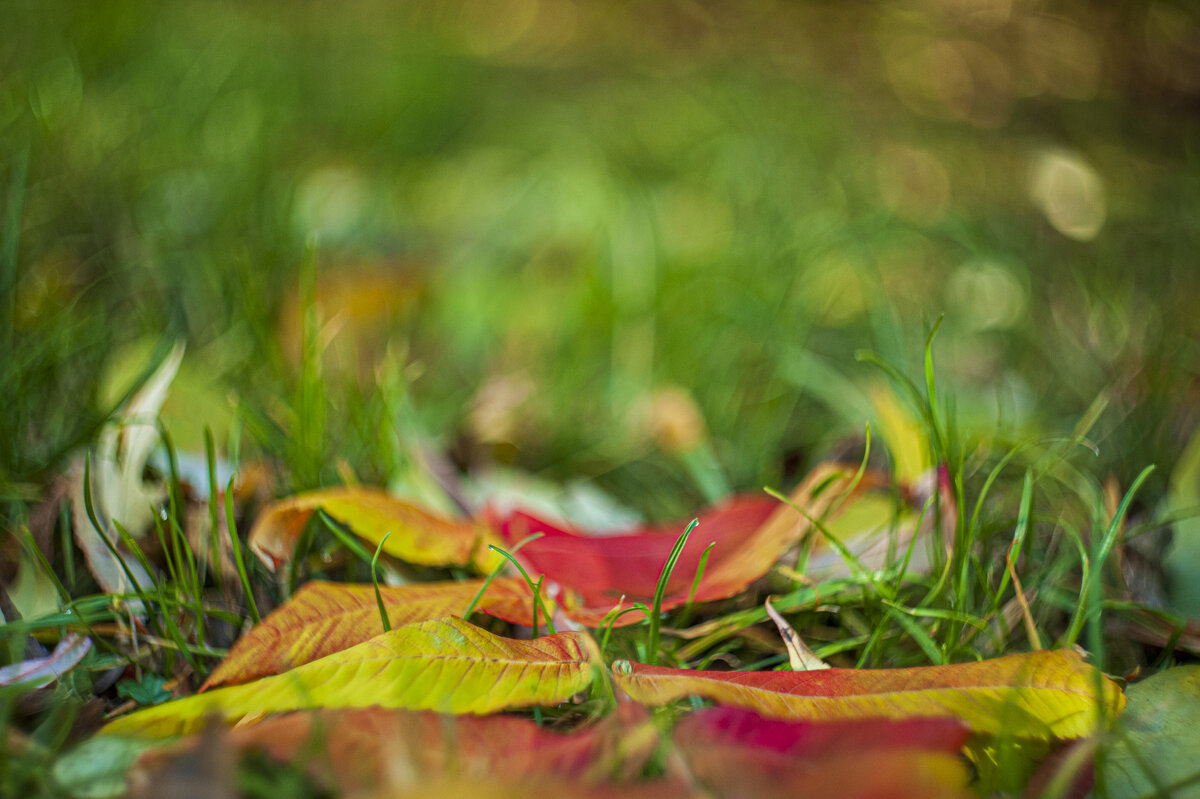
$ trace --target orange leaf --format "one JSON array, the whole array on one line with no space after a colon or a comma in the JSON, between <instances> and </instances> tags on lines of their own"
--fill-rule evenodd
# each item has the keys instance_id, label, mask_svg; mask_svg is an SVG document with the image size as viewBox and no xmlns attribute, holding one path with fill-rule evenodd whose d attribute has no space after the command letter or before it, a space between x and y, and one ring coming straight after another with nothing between
<instances>
[{"instance_id":1,"label":"orange leaf","mask_svg":"<svg viewBox=\"0 0 1200 799\"><path fill-rule=\"evenodd\" d=\"M412 504L395 499L382 490L353 486L343 486L301 494L273 503L258 518L249 536L249 546L268 568L273 570L290 560L297 540L312 514L320 508L333 518L347 525L352 532L377 546L387 533L392 533L382 547L384 552L407 562L430 566L463 565L469 563L486 531L472 521L443 518Z\"/></svg>"},{"instance_id":2,"label":"orange leaf","mask_svg":"<svg viewBox=\"0 0 1200 799\"><path fill-rule=\"evenodd\" d=\"M369 640L383 631L373 586L311 581L239 640L202 686L201 691L220 685L241 683L264 676L279 673ZM415 584L380 588L391 626L396 627L450 615L462 615L483 584L482 580ZM498 578L490 585L477 606L478 610L517 624L532 625L532 593L522 578Z\"/></svg>"},{"instance_id":3,"label":"orange leaf","mask_svg":"<svg viewBox=\"0 0 1200 799\"><path fill-rule=\"evenodd\" d=\"M704 696L723 704L752 709L772 718L821 720L867 718L955 717L965 721L975 732L1041 739L1082 737L1094 731L1096 720L1096 671L1071 650L1037 652L957 665L871 670L835 669L801 672L722 672L673 669L623 662L614 664L615 683L637 701L649 704L663 704L688 695ZM1109 707L1108 717L1114 716L1124 706L1124 696L1114 682L1103 676L1101 700Z\"/></svg>"},{"instance_id":4,"label":"orange leaf","mask_svg":"<svg viewBox=\"0 0 1200 799\"><path fill-rule=\"evenodd\" d=\"M598 723L567 735L552 732L527 719L513 716L461 717L379 708L299 711L231 729L224 740L234 751L263 750L275 760L296 763L342 795L386 785L398 772L420 781L453 775L464 778L507 781L549 776L593 782L616 774L630 780L638 773L658 746L657 733L643 708L626 703L628 710L610 715ZM200 736L192 736L169 749L152 751L140 759L138 768L149 773L162 768L174 757L190 755L198 746Z\"/></svg>"},{"instance_id":5,"label":"orange leaf","mask_svg":"<svg viewBox=\"0 0 1200 799\"><path fill-rule=\"evenodd\" d=\"M660 571L686 522L644 529L625 535L591 536L565 529L522 512L514 512L498 524L501 537L511 545L536 532L544 536L525 545L517 556L537 572L567 589L559 602L570 619L590 627L599 626L614 607L629 608L635 602L652 603ZM668 584L662 607L665 611L685 604L705 548L714 544L705 572L695 596L695 601L713 601L737 594L767 572L788 548L796 544L811 525L797 510L768 498L736 497L699 515L700 525L691 533ZM813 517L819 517L848 485L852 469L829 463L817 467L793 493L793 501ZM635 623L643 616L629 612L616 621L617 626Z\"/></svg>"}]
</instances>

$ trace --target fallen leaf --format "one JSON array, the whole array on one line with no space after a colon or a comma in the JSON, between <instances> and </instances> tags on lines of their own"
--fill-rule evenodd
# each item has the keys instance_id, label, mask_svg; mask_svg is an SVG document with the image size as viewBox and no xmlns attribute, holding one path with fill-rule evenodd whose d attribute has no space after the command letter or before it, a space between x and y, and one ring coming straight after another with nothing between
<instances>
[{"instance_id":1,"label":"fallen leaf","mask_svg":"<svg viewBox=\"0 0 1200 799\"><path fill-rule=\"evenodd\" d=\"M959 718L976 732L1036 739L1083 737L1096 730L1096 671L1071 650L1057 650L1015 655L972 663L899 669L834 669L799 672L719 672L664 668L620 661L612 668L617 686L639 702L660 705L688 695L708 697L720 704L751 709L773 718L823 720L881 717L896 719L919 717ZM1102 676L1102 699L1113 717L1124 706L1124 696L1113 681Z\"/></svg>"},{"instance_id":2,"label":"fallen leaf","mask_svg":"<svg viewBox=\"0 0 1200 799\"><path fill-rule=\"evenodd\" d=\"M651 604L663 565L686 522L644 529L624 535L590 536L546 522L519 510L497 522L501 537L510 545L539 532L543 537L528 543L517 556L536 572L565 589L558 602L572 620L589 627L599 626L611 610L630 608L636 602ZM793 508L768 498L736 497L701 514L668 582L662 606L664 611L687 604L700 561L710 542L714 545L693 601L710 601L734 596L768 571L786 550L798 542L811 524ZM848 485L852 472L836 464L824 464L816 468L794 492L793 502L818 518ZM628 612L614 623L618 626L640 622L642 615Z\"/></svg>"},{"instance_id":3,"label":"fallen leaf","mask_svg":"<svg viewBox=\"0 0 1200 799\"><path fill-rule=\"evenodd\" d=\"M381 490L356 486L344 486L300 494L274 503L264 510L255 522L248 539L249 546L266 566L273 571L291 559L297 539L314 512L322 508L329 516L343 523L355 534L376 546L390 532L382 547L385 553L411 563L433 566L467 565L480 547L486 530L472 521L450 519L435 515L416 505L398 500Z\"/></svg>"},{"instance_id":4,"label":"fallen leaf","mask_svg":"<svg viewBox=\"0 0 1200 799\"><path fill-rule=\"evenodd\" d=\"M86 508L84 482L86 470L82 459L77 459L70 469L72 524L75 538L97 583L106 593L125 593L134 590L130 576L141 590L149 590L153 584L151 576L125 548L113 523L119 523L136 539L152 525L154 509L161 506L166 496L166 486L160 482L147 482L144 477L147 460L160 435L155 422L184 354L184 345L176 344L158 368L122 409L119 422L109 422L101 433L90 470L92 503L100 529L90 519ZM112 554L114 547L120 556Z\"/></svg>"},{"instance_id":5,"label":"fallen leaf","mask_svg":"<svg viewBox=\"0 0 1200 799\"><path fill-rule=\"evenodd\" d=\"M753 712L736 708L709 708L686 715L676 726L671 738L687 760L692 773L720 795L808 797L911 797L944 796L965 797L968 777L965 763L958 756L970 729L956 719L920 718L902 720L870 719L818 722L801 722L766 719Z\"/></svg>"},{"instance_id":6,"label":"fallen leaf","mask_svg":"<svg viewBox=\"0 0 1200 799\"><path fill-rule=\"evenodd\" d=\"M24 661L0 668L0 686L20 685L27 688L37 688L47 685L69 671L78 664L92 647L92 640L72 633L63 637L49 656Z\"/></svg>"},{"instance_id":7,"label":"fallen leaf","mask_svg":"<svg viewBox=\"0 0 1200 799\"><path fill-rule=\"evenodd\" d=\"M678 722L672 734L674 742L690 749L705 747L745 747L761 753L770 753L793 758L820 758L845 751L906 750L934 751L955 754L961 750L970 733L970 728L961 720L954 718L907 718L898 720L875 718L828 721L795 721L767 718L753 711L736 707L709 707L690 713Z\"/></svg>"},{"instance_id":8,"label":"fallen leaf","mask_svg":"<svg viewBox=\"0 0 1200 799\"><path fill-rule=\"evenodd\" d=\"M789 664L792 671L802 671L828 669L830 666L814 654L803 641L799 635L779 612L775 610L769 598L763 603L769 616L776 625L786 648L789 658Z\"/></svg>"},{"instance_id":9,"label":"fallen leaf","mask_svg":"<svg viewBox=\"0 0 1200 799\"><path fill-rule=\"evenodd\" d=\"M1182 799L1200 797L1200 738L1196 734L1197 720L1200 716L1200 666L1191 665L1168 669L1128 687L1128 709L1118 722L1119 737L1098 762L1102 764L1104 785L1109 799L1129 799L1133 797L1161 795Z\"/></svg>"},{"instance_id":10,"label":"fallen leaf","mask_svg":"<svg viewBox=\"0 0 1200 799\"><path fill-rule=\"evenodd\" d=\"M590 685L595 645L584 633L567 632L523 642L495 636L458 618L450 617L397 628L350 648L283 673L245 684L217 689L137 712L109 723L101 732L162 737L195 731L209 714L231 721L285 711L317 707L337 708L377 706L435 710L439 712L484 714L517 707L558 704Z\"/></svg>"},{"instance_id":11,"label":"fallen leaf","mask_svg":"<svg viewBox=\"0 0 1200 799\"><path fill-rule=\"evenodd\" d=\"M786 768L762 769L759 758L745 751L716 750L693 755L688 760L694 775L723 797L752 797L759 799L825 799L832 796L841 799L933 799L968 799L974 795L965 788L969 780L967 764L958 756L937 752L884 751L864 753L841 752L818 761L804 759L791 763Z\"/></svg>"},{"instance_id":12,"label":"fallen leaf","mask_svg":"<svg viewBox=\"0 0 1200 799\"><path fill-rule=\"evenodd\" d=\"M658 745L657 732L643 708L626 703L625 708L641 710L631 717L628 711L611 714L598 723L568 734L554 733L528 719L512 716L445 716L434 713L378 708L300 711L231 729L224 740L235 753L261 749L274 759L299 765L312 777L340 795L444 777L506 781L550 777L596 782L608 777L631 779L638 774ZM201 737L197 735L143 756L136 769L150 776L179 760L191 757ZM635 748L624 745L631 737L638 740Z\"/></svg>"},{"instance_id":13,"label":"fallen leaf","mask_svg":"<svg viewBox=\"0 0 1200 799\"><path fill-rule=\"evenodd\" d=\"M893 388L887 382L876 382L870 387L869 394L876 421L875 429L891 455L893 465L892 470L898 480L903 483L915 482L933 466L928 444L929 437L922 423L900 399Z\"/></svg>"},{"instance_id":14,"label":"fallen leaf","mask_svg":"<svg viewBox=\"0 0 1200 799\"><path fill-rule=\"evenodd\" d=\"M498 780L490 778L459 778L449 777L417 782L370 794L372 799L424 799L441 796L447 797L460 796L475 799L589 799L713 799L710 795L701 793L679 779L664 777L635 782L609 782L590 784L565 779L527 778L512 780Z\"/></svg>"},{"instance_id":15,"label":"fallen leaf","mask_svg":"<svg viewBox=\"0 0 1200 799\"><path fill-rule=\"evenodd\" d=\"M367 641L383 632L375 591L371 584L348 584L311 581L244 635L203 684L201 692L223 684L234 684L285 671ZM484 584L483 580L422 583L379 588L392 628L452 615L462 615ZM517 624L532 625L532 593L523 578L496 578L483 595L476 609Z\"/></svg>"}]
</instances>

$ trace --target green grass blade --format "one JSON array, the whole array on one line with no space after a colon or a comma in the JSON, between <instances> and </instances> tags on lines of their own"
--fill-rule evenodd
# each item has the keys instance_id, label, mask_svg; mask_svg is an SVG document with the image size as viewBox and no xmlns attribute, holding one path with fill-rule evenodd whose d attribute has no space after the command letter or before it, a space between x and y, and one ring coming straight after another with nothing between
<instances>
[{"instance_id":1,"label":"green grass blade","mask_svg":"<svg viewBox=\"0 0 1200 799\"><path fill-rule=\"evenodd\" d=\"M649 620L649 629L646 641L646 662L652 666L657 663L663 597L665 593L666 587L680 555L691 533L699 524L698 519L693 519L676 541L663 566L656 587L652 610Z\"/></svg>"},{"instance_id":2,"label":"green grass blade","mask_svg":"<svg viewBox=\"0 0 1200 799\"><path fill-rule=\"evenodd\" d=\"M245 597L249 614L254 624L258 624L261 620L244 559L240 540L237 532L235 510L233 502L233 487L235 478L231 476L225 492L226 514L226 523L230 536L234 559Z\"/></svg>"},{"instance_id":3,"label":"green grass blade","mask_svg":"<svg viewBox=\"0 0 1200 799\"><path fill-rule=\"evenodd\" d=\"M390 530L382 537L370 562L372 582L382 625L384 632L390 632L391 626L386 607L382 598L378 580L377 564L379 556L382 551L384 544L391 534Z\"/></svg>"},{"instance_id":4,"label":"green grass blade","mask_svg":"<svg viewBox=\"0 0 1200 799\"><path fill-rule=\"evenodd\" d=\"M212 431L207 424L204 428L204 435L207 472L209 491L208 505L210 518L209 543L209 561L212 565L212 570L218 584L222 582L219 540L219 515L217 469L217 459Z\"/></svg>"},{"instance_id":5,"label":"green grass blade","mask_svg":"<svg viewBox=\"0 0 1200 799\"><path fill-rule=\"evenodd\" d=\"M554 626L550 615L547 611L543 604L538 591L539 584L535 585L524 568L511 553L493 545L489 545L489 549L496 552L507 559L515 566L530 588L534 595L535 609L540 608L541 612L547 621L547 627L550 634L556 634L556 630Z\"/></svg>"},{"instance_id":6,"label":"green grass blade","mask_svg":"<svg viewBox=\"0 0 1200 799\"><path fill-rule=\"evenodd\" d=\"M502 560L491 571L475 596L469 604L463 615L463 619L468 619L472 614L485 593L492 583L502 570L505 564ZM520 541L510 550L510 554L514 555L524 546L528 543L544 536L546 534L540 532L527 536Z\"/></svg>"}]
</instances>

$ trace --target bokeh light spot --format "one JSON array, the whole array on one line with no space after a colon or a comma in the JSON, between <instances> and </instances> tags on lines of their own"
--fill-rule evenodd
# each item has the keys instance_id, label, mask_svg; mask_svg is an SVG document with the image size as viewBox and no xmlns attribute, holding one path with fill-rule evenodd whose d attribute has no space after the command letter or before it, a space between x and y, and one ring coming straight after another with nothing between
<instances>
[{"instance_id":1,"label":"bokeh light spot","mask_svg":"<svg viewBox=\"0 0 1200 799\"><path fill-rule=\"evenodd\" d=\"M971 260L961 265L951 274L946 287L946 300L963 327L971 331L1008 328L1020 321L1026 305L1026 289L1008 268L986 260Z\"/></svg>"},{"instance_id":2,"label":"bokeh light spot","mask_svg":"<svg viewBox=\"0 0 1200 799\"><path fill-rule=\"evenodd\" d=\"M914 223L927 225L936 223L944 214L950 198L950 178L945 168L937 158L928 151L903 145L888 144L881 148L876 159L876 169L879 191L885 205L900 217Z\"/></svg>"},{"instance_id":3,"label":"bokeh light spot","mask_svg":"<svg viewBox=\"0 0 1200 799\"><path fill-rule=\"evenodd\" d=\"M1030 184L1030 197L1054 228L1064 235L1080 241L1088 241L1094 239L1103 226L1106 218L1106 203L1104 185L1098 173L1077 154L1054 150L1041 152L1035 159Z\"/></svg>"}]
</instances>

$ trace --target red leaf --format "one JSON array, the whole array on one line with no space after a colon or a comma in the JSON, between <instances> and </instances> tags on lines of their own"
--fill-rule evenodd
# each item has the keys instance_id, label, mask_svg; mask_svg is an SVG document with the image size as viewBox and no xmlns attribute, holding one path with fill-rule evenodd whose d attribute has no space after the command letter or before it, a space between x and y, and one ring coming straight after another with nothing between
<instances>
[{"instance_id":1,"label":"red leaf","mask_svg":"<svg viewBox=\"0 0 1200 799\"><path fill-rule=\"evenodd\" d=\"M714 707L691 713L678 723L673 736L677 743L691 750L701 746L742 747L798 758L820 758L841 752L890 749L937 751L953 754L961 750L970 732L969 726L955 718L918 718L891 720L881 718L819 722L791 721L766 718L752 711L734 707Z\"/></svg>"},{"instance_id":2,"label":"red leaf","mask_svg":"<svg viewBox=\"0 0 1200 799\"><path fill-rule=\"evenodd\" d=\"M672 738L685 758L693 774L723 796L787 797L791 799L834 796L844 799L966 797L967 769L958 754L969 733L967 726L953 719L864 720L821 722L793 722L767 719L749 711L733 708L711 708L688 715L676 727Z\"/></svg>"},{"instance_id":3,"label":"red leaf","mask_svg":"<svg viewBox=\"0 0 1200 799\"><path fill-rule=\"evenodd\" d=\"M625 608L636 602L651 603L662 567L687 522L646 528L624 535L593 537L560 527L518 510L503 520L500 527L502 537L511 545L531 534L540 533L545 537L527 544L518 554L528 564L577 594L578 612L585 609L599 613L601 617L626 597ZM700 525L691 533L667 585L665 608L685 603L701 557L709 543L715 543L707 569L714 569L780 507L776 500L740 497L700 515ZM723 590L704 579L696 600L716 599ZM641 618L631 614L618 623L631 623Z\"/></svg>"},{"instance_id":4,"label":"red leaf","mask_svg":"<svg viewBox=\"0 0 1200 799\"><path fill-rule=\"evenodd\" d=\"M501 536L510 546L537 532L544 536L525 545L517 556L531 568L565 589L560 603L569 617L586 626L597 627L614 607L629 608L636 602L651 604L662 567L687 522L644 528L622 535L589 536L517 510L496 523ZM669 581L662 607L666 610L686 604L702 555L710 544L714 545L694 599L698 602L718 600L737 594L767 572L787 549L796 543L810 526L808 521L791 507L769 498L746 496L733 498L702 513L682 552ZM820 516L848 484L852 471L833 463L819 465L793 493L793 501L813 516ZM630 612L616 621L617 626L635 623L643 616Z\"/></svg>"}]
</instances>

